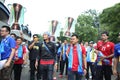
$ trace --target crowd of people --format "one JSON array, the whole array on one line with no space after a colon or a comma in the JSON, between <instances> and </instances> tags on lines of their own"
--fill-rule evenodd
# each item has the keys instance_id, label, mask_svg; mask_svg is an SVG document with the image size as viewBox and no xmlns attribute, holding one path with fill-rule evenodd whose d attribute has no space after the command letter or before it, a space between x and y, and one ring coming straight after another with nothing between
<instances>
[{"instance_id":1,"label":"crowd of people","mask_svg":"<svg viewBox=\"0 0 120 80\"><path fill-rule=\"evenodd\" d=\"M27 59L29 59L30 76L30 80L35 80L37 77L37 80L57 80L56 72L60 74L59 75L58 77L62 80L63 76L65 76L67 80L83 80L83 76L85 80L112 80L111 77L112 75L117 76L116 80L120 80L120 43L116 44L113 43L108 40L109 36L109 33L105 31L106 32L101 33L101 39L97 42L91 41L83 43L79 43L79 36L76 34L74 32L70 38L70 42L69 40L68 42L66 38L63 43L59 42L54 42L50 41L50 36L51 36L49 32L44 32L43 35L43 41L39 41L39 37L38 33L33 35L33 39L32 41L28 43L28 45L23 44L24 39L21 33L21 37L15 36L17 35L13 33L12 34L9 26L2 26L0 30L0 34L2 38L0 45L0 80L11 80L11 75L13 71L14 73L14 80L20 80L21 76L22 68L23 65L28 63ZM120 33L118 36L119 40L120 38Z\"/></svg>"}]
</instances>

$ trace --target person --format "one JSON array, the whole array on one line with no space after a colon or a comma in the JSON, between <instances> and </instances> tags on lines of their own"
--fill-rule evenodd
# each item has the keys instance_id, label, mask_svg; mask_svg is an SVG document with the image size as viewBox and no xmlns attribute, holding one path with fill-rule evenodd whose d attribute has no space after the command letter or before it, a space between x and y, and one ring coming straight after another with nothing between
<instances>
[{"instance_id":1,"label":"person","mask_svg":"<svg viewBox=\"0 0 120 80\"><path fill-rule=\"evenodd\" d=\"M89 74L89 68L90 68L92 76L92 80L94 80L95 76L95 73L94 64L97 58L97 56L95 52L94 53L95 50L93 44L95 43L92 41L89 42L89 47L87 49L87 58L86 56L87 64L87 70L86 79L89 80L90 75Z\"/></svg>"},{"instance_id":2,"label":"person","mask_svg":"<svg viewBox=\"0 0 120 80\"><path fill-rule=\"evenodd\" d=\"M112 70L112 60L114 53L113 55L114 51L114 43L109 41L108 39L109 35L109 33L105 31L103 32L102 32L101 36L102 40L99 40L97 43L97 47L96 47L99 52L100 50L102 54L103 53L104 56L101 56L100 58L102 61L102 65L101 69L100 67L96 67L96 75L95 80L103 80L103 75L105 79L106 80L111 80ZM105 59L109 61L109 62L107 65L104 61Z\"/></svg>"},{"instance_id":3,"label":"person","mask_svg":"<svg viewBox=\"0 0 120 80\"><path fill-rule=\"evenodd\" d=\"M50 40L50 36L49 32L45 32L43 33L43 37L44 41L41 43L40 48L40 52L36 60L36 65L35 63L36 69L39 64L37 63L41 63L40 64L39 70L40 69L42 73L41 72L42 80L53 80L54 66L56 68L57 67L56 52L56 45L52 42Z\"/></svg>"},{"instance_id":4,"label":"person","mask_svg":"<svg viewBox=\"0 0 120 80\"><path fill-rule=\"evenodd\" d=\"M60 61L60 63L61 67L59 68L61 68L60 71L59 77L62 78L63 76L64 70L65 64L66 66L65 72L66 70L65 75L67 76L68 63L68 57L66 56L66 52L68 48L69 44L68 44L67 40L64 40L64 42L61 46Z\"/></svg>"},{"instance_id":5,"label":"person","mask_svg":"<svg viewBox=\"0 0 120 80\"><path fill-rule=\"evenodd\" d=\"M26 60L26 46L23 46L22 43L22 38L21 37L17 37L16 40L16 45L17 43L16 48L15 55L14 60L15 60L13 68L14 72L14 80L20 80L21 76L22 68L22 64L26 64L27 63Z\"/></svg>"},{"instance_id":6,"label":"person","mask_svg":"<svg viewBox=\"0 0 120 80\"><path fill-rule=\"evenodd\" d=\"M15 33L11 33L10 36L16 40L17 35Z\"/></svg>"},{"instance_id":7,"label":"person","mask_svg":"<svg viewBox=\"0 0 120 80\"><path fill-rule=\"evenodd\" d=\"M0 46L0 67L1 65L0 74L0 80L10 80L11 79L11 75L14 62L13 64L13 58L15 53L15 49L16 43L14 39L10 36L10 31L11 31L9 26L2 26L1 29L1 35L3 39L2 40Z\"/></svg>"},{"instance_id":8,"label":"person","mask_svg":"<svg viewBox=\"0 0 120 80\"><path fill-rule=\"evenodd\" d=\"M87 65L86 60L86 52L85 47L80 45L79 43L78 45L78 35L77 34L73 34L71 37L71 43L72 43L68 50L66 54L67 54L68 58L68 80L82 80L84 74L85 76L86 74Z\"/></svg>"},{"instance_id":9,"label":"person","mask_svg":"<svg viewBox=\"0 0 120 80\"><path fill-rule=\"evenodd\" d=\"M30 80L35 80L35 70L36 72L35 64L36 58L39 53L39 48L40 50L39 46L40 48L40 42L38 36L38 34L34 34L33 37L33 41L31 41L28 45L29 53L30 67ZM40 75L39 71L38 69L37 77L39 80Z\"/></svg>"},{"instance_id":10,"label":"person","mask_svg":"<svg viewBox=\"0 0 120 80\"><path fill-rule=\"evenodd\" d=\"M113 73L116 77L117 75L117 80L120 80L120 32L118 38L119 39L119 43L116 44L114 50L114 58L113 69Z\"/></svg>"}]
</instances>

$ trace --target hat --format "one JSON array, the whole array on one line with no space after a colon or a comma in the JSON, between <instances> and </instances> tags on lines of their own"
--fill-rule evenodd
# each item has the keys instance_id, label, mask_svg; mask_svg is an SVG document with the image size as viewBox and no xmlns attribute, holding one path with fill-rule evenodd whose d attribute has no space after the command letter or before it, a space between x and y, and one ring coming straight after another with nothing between
<instances>
[{"instance_id":1,"label":"hat","mask_svg":"<svg viewBox=\"0 0 120 80\"><path fill-rule=\"evenodd\" d=\"M90 41L89 44L94 44L94 42L92 41Z\"/></svg>"},{"instance_id":2,"label":"hat","mask_svg":"<svg viewBox=\"0 0 120 80\"><path fill-rule=\"evenodd\" d=\"M50 33L48 32L44 32L43 35L45 34L49 36L47 37L50 37Z\"/></svg>"}]
</instances>

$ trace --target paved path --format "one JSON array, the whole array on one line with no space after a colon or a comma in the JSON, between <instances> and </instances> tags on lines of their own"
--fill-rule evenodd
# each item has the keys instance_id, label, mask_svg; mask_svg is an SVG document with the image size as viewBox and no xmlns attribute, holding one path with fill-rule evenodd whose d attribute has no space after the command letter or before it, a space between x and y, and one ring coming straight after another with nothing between
<instances>
[{"instance_id":1,"label":"paved path","mask_svg":"<svg viewBox=\"0 0 120 80\"><path fill-rule=\"evenodd\" d=\"M21 80L30 80L29 77L30 79L29 67L24 67L22 70ZM57 80L67 80L65 76L62 77L64 78L58 78L58 74L59 74L57 71L56 75L57 73ZM115 79L112 75L112 80L116 80ZM14 80L13 78L12 80ZM84 78L83 80L85 80Z\"/></svg>"}]
</instances>

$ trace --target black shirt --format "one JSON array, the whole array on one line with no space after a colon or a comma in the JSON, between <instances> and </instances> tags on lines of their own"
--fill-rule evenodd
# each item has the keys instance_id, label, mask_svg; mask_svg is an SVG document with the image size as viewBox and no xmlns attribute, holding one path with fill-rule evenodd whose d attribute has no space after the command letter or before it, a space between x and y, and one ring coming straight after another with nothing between
<instances>
[{"instance_id":1,"label":"black shirt","mask_svg":"<svg viewBox=\"0 0 120 80\"><path fill-rule=\"evenodd\" d=\"M40 49L40 42L36 43L35 43L32 49L29 49L30 53L29 54L29 59L32 60L36 60L38 53L39 55ZM34 41L30 42L29 46L33 43L33 42Z\"/></svg>"}]
</instances>

